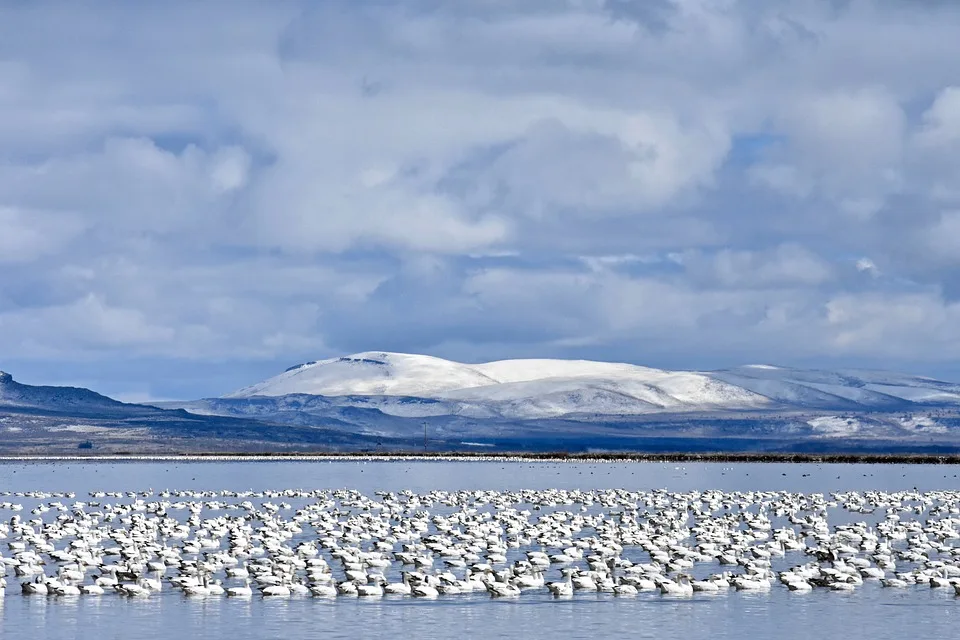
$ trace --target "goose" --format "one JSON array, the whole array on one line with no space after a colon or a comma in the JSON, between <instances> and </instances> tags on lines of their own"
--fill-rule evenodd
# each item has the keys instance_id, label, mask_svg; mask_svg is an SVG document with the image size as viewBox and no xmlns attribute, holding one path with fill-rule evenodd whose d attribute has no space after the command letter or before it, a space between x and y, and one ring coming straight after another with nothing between
<instances>
[{"instance_id":1,"label":"goose","mask_svg":"<svg viewBox=\"0 0 960 640\"><path fill-rule=\"evenodd\" d=\"M315 597L335 597L338 595L338 591L335 586L328 584L312 584L308 586L310 593Z\"/></svg>"},{"instance_id":2,"label":"goose","mask_svg":"<svg viewBox=\"0 0 960 640\"><path fill-rule=\"evenodd\" d=\"M152 591L158 592L162 590L161 572L155 571L154 573L156 577L151 579L144 577L139 580L140 584L146 588L150 589Z\"/></svg>"},{"instance_id":3,"label":"goose","mask_svg":"<svg viewBox=\"0 0 960 640\"><path fill-rule=\"evenodd\" d=\"M52 587L48 587L48 591L53 594L61 596L77 596L83 594L80 588L70 583L61 583Z\"/></svg>"},{"instance_id":4,"label":"goose","mask_svg":"<svg viewBox=\"0 0 960 640\"><path fill-rule=\"evenodd\" d=\"M36 577L33 581L22 583L22 593L25 595L48 595L49 592L48 587L42 575Z\"/></svg>"},{"instance_id":5,"label":"goose","mask_svg":"<svg viewBox=\"0 0 960 640\"><path fill-rule=\"evenodd\" d=\"M435 587L425 584L417 584L411 586L411 594L413 597L424 598L436 598L439 596L439 592Z\"/></svg>"},{"instance_id":6,"label":"goose","mask_svg":"<svg viewBox=\"0 0 960 640\"><path fill-rule=\"evenodd\" d=\"M228 567L225 571L226 576L229 578L249 578L249 571L245 562L244 566L236 567Z\"/></svg>"},{"instance_id":7,"label":"goose","mask_svg":"<svg viewBox=\"0 0 960 640\"><path fill-rule=\"evenodd\" d=\"M457 595L462 593L461 586L457 583L445 582L441 582L436 588L439 594L446 595Z\"/></svg>"},{"instance_id":8,"label":"goose","mask_svg":"<svg viewBox=\"0 0 960 640\"><path fill-rule=\"evenodd\" d=\"M515 577L512 581L513 585L522 590L527 589L535 589L544 586L545 582L542 574L538 572L535 572L531 574L523 574Z\"/></svg>"},{"instance_id":9,"label":"goose","mask_svg":"<svg viewBox=\"0 0 960 640\"><path fill-rule=\"evenodd\" d=\"M117 573L115 569L107 573L101 575L96 578L94 582L97 585L103 587L113 587L118 583Z\"/></svg>"},{"instance_id":10,"label":"goose","mask_svg":"<svg viewBox=\"0 0 960 640\"><path fill-rule=\"evenodd\" d=\"M737 590L756 591L766 591L770 589L772 585L768 579L757 577L750 577L742 575L733 578L732 583Z\"/></svg>"},{"instance_id":11,"label":"goose","mask_svg":"<svg viewBox=\"0 0 960 640\"><path fill-rule=\"evenodd\" d=\"M634 585L624 582L620 582L613 587L613 593L619 596L630 596L638 594L638 589Z\"/></svg>"},{"instance_id":12,"label":"goose","mask_svg":"<svg viewBox=\"0 0 960 640\"><path fill-rule=\"evenodd\" d=\"M597 586L596 581L591 576L584 574L573 575L571 582L576 590L580 590L597 591Z\"/></svg>"},{"instance_id":13,"label":"goose","mask_svg":"<svg viewBox=\"0 0 960 640\"><path fill-rule=\"evenodd\" d=\"M183 588L183 592L188 596L202 597L211 595L211 591L207 581L206 575L198 584L186 584ZM151 590L148 585L143 585L146 589Z\"/></svg>"},{"instance_id":14,"label":"goose","mask_svg":"<svg viewBox=\"0 0 960 640\"><path fill-rule=\"evenodd\" d=\"M861 576L865 579L876 579L878 580L884 578L886 573L884 569L879 567L863 567L859 569Z\"/></svg>"},{"instance_id":15,"label":"goose","mask_svg":"<svg viewBox=\"0 0 960 640\"><path fill-rule=\"evenodd\" d=\"M908 582L902 579L898 578L885 578L880 580L883 587L890 588L905 588L909 586Z\"/></svg>"},{"instance_id":16,"label":"goose","mask_svg":"<svg viewBox=\"0 0 960 640\"><path fill-rule=\"evenodd\" d=\"M115 590L122 595L134 598L140 598L147 597L151 594L151 590L137 583L121 583L114 586Z\"/></svg>"},{"instance_id":17,"label":"goose","mask_svg":"<svg viewBox=\"0 0 960 640\"><path fill-rule=\"evenodd\" d=\"M409 584L409 577L406 572L402 572L401 577L401 582L397 583L390 583L385 586L384 589L385 594L402 595L411 595L411 588Z\"/></svg>"},{"instance_id":18,"label":"goose","mask_svg":"<svg viewBox=\"0 0 960 640\"><path fill-rule=\"evenodd\" d=\"M690 596L694 592L693 587L690 583L689 577L685 574L680 574L676 582L668 579L662 579L660 582L660 589L662 594L676 596Z\"/></svg>"},{"instance_id":19,"label":"goose","mask_svg":"<svg viewBox=\"0 0 960 640\"><path fill-rule=\"evenodd\" d=\"M226 593L228 597L251 597L253 592L250 581L248 578L244 580L244 586L236 586L227 588Z\"/></svg>"},{"instance_id":20,"label":"goose","mask_svg":"<svg viewBox=\"0 0 960 640\"><path fill-rule=\"evenodd\" d=\"M384 588L379 584L361 584L357 586L357 595L361 597L382 597L384 594Z\"/></svg>"},{"instance_id":21,"label":"goose","mask_svg":"<svg viewBox=\"0 0 960 640\"><path fill-rule=\"evenodd\" d=\"M640 591L659 591L659 585L655 579L643 577L645 578L633 578L630 582Z\"/></svg>"},{"instance_id":22,"label":"goose","mask_svg":"<svg viewBox=\"0 0 960 640\"><path fill-rule=\"evenodd\" d=\"M72 582L80 582L84 580L85 576L82 566L78 563L74 568L62 567L58 573L58 576L60 580Z\"/></svg>"},{"instance_id":23,"label":"goose","mask_svg":"<svg viewBox=\"0 0 960 640\"><path fill-rule=\"evenodd\" d=\"M266 597L287 597L291 595L291 590L287 585L281 584L277 584L273 585L268 585L260 589L262 595Z\"/></svg>"},{"instance_id":24,"label":"goose","mask_svg":"<svg viewBox=\"0 0 960 640\"><path fill-rule=\"evenodd\" d=\"M486 588L492 597L515 597L521 595L521 590L516 586L508 582L502 582L492 581L486 584Z\"/></svg>"},{"instance_id":25,"label":"goose","mask_svg":"<svg viewBox=\"0 0 960 640\"><path fill-rule=\"evenodd\" d=\"M691 582L693 591L706 592L719 592L721 588L715 581L709 580L695 580Z\"/></svg>"},{"instance_id":26,"label":"goose","mask_svg":"<svg viewBox=\"0 0 960 640\"><path fill-rule=\"evenodd\" d=\"M573 595L574 591L572 580L574 569L565 569L561 571L565 578L565 580L557 582L551 582L546 584L549 591L556 597L569 596Z\"/></svg>"}]
</instances>

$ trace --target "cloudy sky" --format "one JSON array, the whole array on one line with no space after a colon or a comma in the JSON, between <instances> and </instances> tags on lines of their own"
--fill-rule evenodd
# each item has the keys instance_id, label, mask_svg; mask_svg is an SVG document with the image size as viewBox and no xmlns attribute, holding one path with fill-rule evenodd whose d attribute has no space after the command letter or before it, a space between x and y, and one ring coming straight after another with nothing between
<instances>
[{"instance_id":1,"label":"cloudy sky","mask_svg":"<svg viewBox=\"0 0 960 640\"><path fill-rule=\"evenodd\" d=\"M6 2L0 5L0 366L24 382L85 385L125 399L183 398L222 394L303 361L372 349L416 352L469 361L517 357L586 357L679 368L713 368L753 362L806 366L890 368L960 379L960 20L960 3L943 0L410 0L276 1L255 2L69 3Z\"/></svg>"}]
</instances>

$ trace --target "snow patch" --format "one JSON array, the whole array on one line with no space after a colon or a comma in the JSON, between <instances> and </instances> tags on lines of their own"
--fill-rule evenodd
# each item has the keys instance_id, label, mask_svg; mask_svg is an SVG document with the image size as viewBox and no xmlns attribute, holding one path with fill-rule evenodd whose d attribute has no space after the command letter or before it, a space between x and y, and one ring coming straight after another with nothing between
<instances>
[{"instance_id":1,"label":"snow patch","mask_svg":"<svg viewBox=\"0 0 960 640\"><path fill-rule=\"evenodd\" d=\"M823 416L806 421L807 424L819 433L825 436L838 437L847 436L858 433L861 429L862 423L855 418L834 416Z\"/></svg>"},{"instance_id":2,"label":"snow patch","mask_svg":"<svg viewBox=\"0 0 960 640\"><path fill-rule=\"evenodd\" d=\"M907 431L926 433L945 433L949 429L928 416L909 416L911 417L899 419L900 426Z\"/></svg>"},{"instance_id":3,"label":"snow patch","mask_svg":"<svg viewBox=\"0 0 960 640\"><path fill-rule=\"evenodd\" d=\"M62 425L54 427L49 427L45 430L53 432L64 432L87 433L98 433L114 431L114 428L100 426L76 424L77 425Z\"/></svg>"}]
</instances>

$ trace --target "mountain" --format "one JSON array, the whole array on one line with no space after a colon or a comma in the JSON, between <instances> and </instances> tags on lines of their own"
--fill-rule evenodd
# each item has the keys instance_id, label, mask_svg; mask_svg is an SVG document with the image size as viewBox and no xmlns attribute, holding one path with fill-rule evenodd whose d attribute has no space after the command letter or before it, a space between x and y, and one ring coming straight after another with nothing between
<instances>
[{"instance_id":1,"label":"mountain","mask_svg":"<svg viewBox=\"0 0 960 640\"><path fill-rule=\"evenodd\" d=\"M312 420L310 425L279 424L241 417L192 414L182 409L123 403L84 388L28 385L17 382L7 372L0 372L0 454L12 455L33 454L75 454L79 449L102 453L130 452L135 453L208 452L272 452L293 449L352 450L373 446L384 438L373 438L357 432L353 425L332 419ZM400 446L388 440L388 445Z\"/></svg>"},{"instance_id":2,"label":"mountain","mask_svg":"<svg viewBox=\"0 0 960 640\"><path fill-rule=\"evenodd\" d=\"M434 448L453 450L564 451L607 450L658 451L883 451L960 451L960 385L923 377L876 371L825 371L754 365L714 371L671 371L620 363L555 360L511 360L469 365L427 356L381 352L366 352L294 366L274 377L218 398L163 404L203 415L232 416L298 426L323 425L332 420L354 434L406 443L407 448L419 448L427 434Z\"/></svg>"},{"instance_id":3,"label":"mountain","mask_svg":"<svg viewBox=\"0 0 960 640\"><path fill-rule=\"evenodd\" d=\"M824 371L753 365L715 371L671 371L620 363L555 360L510 360L470 365L426 356L378 352L367 352L294 366L279 375L222 397L144 405L123 403L83 388L24 385L0 372L0 454L67 454L91 448L99 453L122 452L142 453L332 451L370 451L579 452L586 451L956 453L960 452L960 385L929 378L877 371Z\"/></svg>"},{"instance_id":4,"label":"mountain","mask_svg":"<svg viewBox=\"0 0 960 640\"><path fill-rule=\"evenodd\" d=\"M105 411L114 411L123 408L125 404L84 388L24 385L15 381L11 374L0 371L0 408L36 409L54 411L68 410L72 412L87 413L101 413Z\"/></svg>"},{"instance_id":5,"label":"mountain","mask_svg":"<svg viewBox=\"0 0 960 640\"><path fill-rule=\"evenodd\" d=\"M292 367L279 375L224 396L228 399L300 395L340 398L336 403L378 407L384 413L409 417L445 414L477 417L497 417L523 420L582 415L621 416L725 411L790 410L886 411L912 410L922 406L960 406L960 385L927 378L885 372L800 370L759 364L717 371L670 371L621 363L557 360L509 360L478 364L465 364L428 356L380 352L366 352L344 357L317 361Z\"/></svg>"}]
</instances>

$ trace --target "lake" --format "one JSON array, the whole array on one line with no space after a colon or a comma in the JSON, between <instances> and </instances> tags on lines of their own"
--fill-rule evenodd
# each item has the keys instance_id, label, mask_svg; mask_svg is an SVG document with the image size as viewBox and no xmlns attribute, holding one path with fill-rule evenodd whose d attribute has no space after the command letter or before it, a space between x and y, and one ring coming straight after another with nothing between
<instances>
[{"instance_id":1,"label":"lake","mask_svg":"<svg viewBox=\"0 0 960 640\"><path fill-rule=\"evenodd\" d=\"M156 597L126 599L114 594L72 597L19 595L19 579L7 570L7 594L0 605L0 627L4 636L57 638L296 637L590 637L711 638L845 636L853 638L950 637L960 625L960 604L952 589L911 588L890 590L868 581L854 591L815 590L809 593L793 593L777 582L769 592L728 591L673 598L645 592L629 598L605 593L577 593L570 599L556 599L543 589L526 591L516 598L492 598L485 592L445 596L432 600L405 598L189 598L166 586ZM90 492L186 490L215 492L354 489L374 499L377 491L427 493L431 491L605 490L654 491L783 491L808 494L855 491L954 491L960 487L958 466L914 465L593 463L508 461L316 461L146 462L0 462L0 492L74 492L75 498L0 497L22 506L21 519L40 518L47 524L59 515L55 510L31 514L40 503L90 501ZM877 520L882 514L849 514L831 507L830 523ZM798 554L781 561L788 566L810 561ZM313 501L295 497L287 499L295 510ZM100 502L131 502L135 497L100 498ZM15 512L0 509L0 518L8 522ZM0 539L2 554L12 555ZM586 513L602 511L598 503ZM522 549L511 550L511 562ZM263 503L267 497L246 499Z\"/></svg>"}]
</instances>

